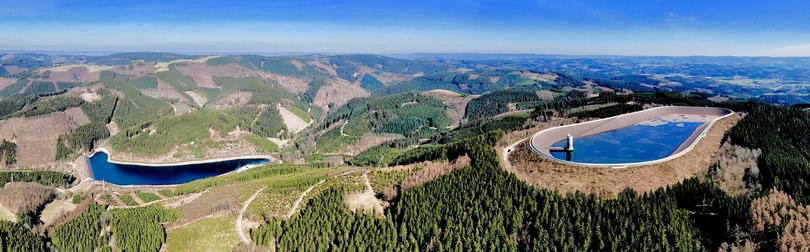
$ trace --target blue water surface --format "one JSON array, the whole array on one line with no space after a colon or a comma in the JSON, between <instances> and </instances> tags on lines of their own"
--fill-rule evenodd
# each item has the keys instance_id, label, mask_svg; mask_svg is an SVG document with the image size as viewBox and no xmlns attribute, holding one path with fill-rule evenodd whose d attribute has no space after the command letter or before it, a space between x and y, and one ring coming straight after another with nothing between
<instances>
[{"instance_id":1,"label":"blue water surface","mask_svg":"<svg viewBox=\"0 0 810 252\"><path fill-rule=\"evenodd\" d=\"M90 158L90 164L95 180L108 182L119 185L169 185L186 183L195 180L214 176L226 173L237 169L245 165L265 163L270 161L267 159L244 159L188 165L146 166L116 164L108 162L108 154L102 152L98 152Z\"/></svg>"},{"instance_id":2,"label":"blue water surface","mask_svg":"<svg viewBox=\"0 0 810 252\"><path fill-rule=\"evenodd\" d=\"M632 163L656 160L667 157L675 152L703 122L681 122L657 121L663 123L662 125L637 124L580 138L574 138L574 152L570 154L565 152L551 152L552 156L559 159L583 163L604 164ZM563 140L553 144L552 146L563 147L567 146L567 140Z\"/></svg>"}]
</instances>

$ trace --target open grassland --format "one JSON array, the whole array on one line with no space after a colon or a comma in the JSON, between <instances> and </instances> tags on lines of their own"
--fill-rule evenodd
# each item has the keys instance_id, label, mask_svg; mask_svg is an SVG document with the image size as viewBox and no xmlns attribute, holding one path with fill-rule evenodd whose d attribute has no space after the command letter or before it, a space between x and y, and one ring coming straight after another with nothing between
<instances>
[{"instance_id":1,"label":"open grassland","mask_svg":"<svg viewBox=\"0 0 810 252\"><path fill-rule=\"evenodd\" d=\"M245 140L246 140L251 143L257 147L258 151L262 152L266 152L270 153L279 151L279 146L275 143L269 139L260 137L252 134L248 134L244 135Z\"/></svg>"},{"instance_id":2,"label":"open grassland","mask_svg":"<svg viewBox=\"0 0 810 252\"><path fill-rule=\"evenodd\" d=\"M166 241L168 251L231 251L239 242L239 238L234 231L234 227L235 217L226 215L206 219L178 228L168 231Z\"/></svg>"},{"instance_id":3,"label":"open grassland","mask_svg":"<svg viewBox=\"0 0 810 252\"><path fill-rule=\"evenodd\" d=\"M0 205L0 220L5 220L13 222L16 222L17 218L14 213L13 213L4 206L1 203Z\"/></svg>"},{"instance_id":4,"label":"open grassland","mask_svg":"<svg viewBox=\"0 0 810 252\"><path fill-rule=\"evenodd\" d=\"M76 209L78 205L74 203L68 202L68 200L55 200L45 206L40 215L40 219L46 226L51 224L60 217Z\"/></svg>"}]
</instances>

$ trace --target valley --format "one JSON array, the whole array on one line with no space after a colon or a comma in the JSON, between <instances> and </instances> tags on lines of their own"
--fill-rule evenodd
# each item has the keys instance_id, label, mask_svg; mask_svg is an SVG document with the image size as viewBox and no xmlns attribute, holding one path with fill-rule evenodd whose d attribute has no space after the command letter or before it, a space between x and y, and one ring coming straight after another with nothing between
<instances>
[{"instance_id":1,"label":"valley","mask_svg":"<svg viewBox=\"0 0 810 252\"><path fill-rule=\"evenodd\" d=\"M700 73L675 56L654 67L634 67L651 63L648 57L595 58L545 55L508 60L470 59L426 56L410 59L365 54L264 56L260 55L195 55L143 52L90 56L2 52L0 88L0 183L0 234L15 238L2 245L28 251L247 251L332 250L393 251L416 250L541 250L552 247L567 250L620 250L628 248L674 251L701 251L753 243L765 250L782 246L792 230L802 229L810 187L802 182L810 174L806 127L810 120L804 104L804 59L794 59L794 75L777 78L772 71L756 71L753 66L773 66L768 58L746 58L746 66L729 64L727 59L699 58L713 74ZM681 136L703 135L691 148L660 162L611 168L568 163L536 153L528 143L536 132L666 106L724 108L734 113L718 119L704 133L701 122L673 121L671 127L686 127ZM799 214L784 217L791 226L761 223L761 219L790 210ZM787 193L792 198L784 204L763 210L761 203ZM587 64L593 71L580 71Z\"/></svg>"}]
</instances>

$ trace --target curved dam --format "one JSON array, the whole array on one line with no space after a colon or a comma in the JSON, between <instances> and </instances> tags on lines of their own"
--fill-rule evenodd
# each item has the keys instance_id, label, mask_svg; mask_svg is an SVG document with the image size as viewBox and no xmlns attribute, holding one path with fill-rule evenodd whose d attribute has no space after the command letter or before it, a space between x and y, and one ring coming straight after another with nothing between
<instances>
[{"instance_id":1,"label":"curved dam","mask_svg":"<svg viewBox=\"0 0 810 252\"><path fill-rule=\"evenodd\" d=\"M692 149L713 123L722 118L732 115L733 111L721 108L706 107L664 106L597 120L545 129L533 135L528 143L534 151L543 156L562 162L575 165L608 167L617 168L658 163L677 158Z\"/></svg>"}]
</instances>

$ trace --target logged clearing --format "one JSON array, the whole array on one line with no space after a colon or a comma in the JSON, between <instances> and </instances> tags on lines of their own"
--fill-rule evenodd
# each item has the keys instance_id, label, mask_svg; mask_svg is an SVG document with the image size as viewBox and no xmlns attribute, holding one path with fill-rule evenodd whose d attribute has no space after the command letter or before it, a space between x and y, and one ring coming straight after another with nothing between
<instances>
[{"instance_id":1,"label":"logged clearing","mask_svg":"<svg viewBox=\"0 0 810 252\"><path fill-rule=\"evenodd\" d=\"M218 56L206 56L208 57L204 57L192 60L184 59L180 59L167 62L159 62L154 65L154 73L162 72L171 70L169 68L170 64L181 63L187 63L185 64L194 63L204 63L208 60L210 59L220 57Z\"/></svg>"},{"instance_id":2,"label":"logged clearing","mask_svg":"<svg viewBox=\"0 0 810 252\"><path fill-rule=\"evenodd\" d=\"M269 80L277 84L282 88L292 93L297 94L301 94L305 92L309 88L312 78L308 77L298 77L288 76L264 72L260 72L261 76L265 79Z\"/></svg>"},{"instance_id":3,"label":"logged clearing","mask_svg":"<svg viewBox=\"0 0 810 252\"><path fill-rule=\"evenodd\" d=\"M114 66L102 66L98 65L78 64L71 64L67 65L64 65L46 69L45 70L53 72L51 73L58 72L66 72L72 70L76 68L83 68L90 72L97 72L105 70L109 70L114 68Z\"/></svg>"},{"instance_id":4,"label":"logged clearing","mask_svg":"<svg viewBox=\"0 0 810 252\"><path fill-rule=\"evenodd\" d=\"M343 80L338 80L330 79L327 84L320 88L317 93L313 104L324 109L329 109L330 103L335 105L333 107L340 107L347 103L350 99L358 97L366 97L370 95L369 91L364 89L359 86L353 85Z\"/></svg>"},{"instance_id":5,"label":"logged clearing","mask_svg":"<svg viewBox=\"0 0 810 252\"><path fill-rule=\"evenodd\" d=\"M396 134L386 134L370 133L366 133L361 137L359 141L353 145L347 148L352 155L357 155L368 149L386 142L399 139L403 139L406 138L402 135Z\"/></svg>"},{"instance_id":6,"label":"logged clearing","mask_svg":"<svg viewBox=\"0 0 810 252\"><path fill-rule=\"evenodd\" d=\"M110 66L82 65L67 65L51 69L48 78L44 79L45 81L56 82L80 82L87 83L98 80L100 76L100 71L104 70L108 70L114 68Z\"/></svg>"},{"instance_id":7,"label":"logged clearing","mask_svg":"<svg viewBox=\"0 0 810 252\"><path fill-rule=\"evenodd\" d=\"M248 76L255 76L256 73L238 64L232 63L220 65L210 65L203 61L198 60L195 62L187 62L182 65L175 65L174 68L180 73L193 79L198 86L208 88L217 88L218 86L214 79L216 77L227 77L240 78ZM204 59L208 59L211 57L203 58Z\"/></svg>"},{"instance_id":8,"label":"logged clearing","mask_svg":"<svg viewBox=\"0 0 810 252\"><path fill-rule=\"evenodd\" d=\"M247 92L240 91L236 92L233 92L221 95L214 101L210 102L209 107L216 109L225 109L229 108L246 106L251 99L255 95L251 92Z\"/></svg>"},{"instance_id":9,"label":"logged clearing","mask_svg":"<svg viewBox=\"0 0 810 252\"><path fill-rule=\"evenodd\" d=\"M83 125L91 123L91 121L89 118L80 107L72 107L74 108L69 108L64 111L68 116L70 120L74 122L75 124L80 126Z\"/></svg>"},{"instance_id":10,"label":"logged clearing","mask_svg":"<svg viewBox=\"0 0 810 252\"><path fill-rule=\"evenodd\" d=\"M11 85L17 81L17 79L13 78L0 77L0 90L2 90Z\"/></svg>"},{"instance_id":11,"label":"logged clearing","mask_svg":"<svg viewBox=\"0 0 810 252\"><path fill-rule=\"evenodd\" d=\"M191 97L193 99L194 103L201 107L207 103L208 99L203 95L198 92L194 91L186 91L185 93Z\"/></svg>"},{"instance_id":12,"label":"logged clearing","mask_svg":"<svg viewBox=\"0 0 810 252\"><path fill-rule=\"evenodd\" d=\"M81 98L86 102L91 102L96 101L101 99L101 97L99 94L92 92L85 92L83 93L82 93L78 96Z\"/></svg>"},{"instance_id":13,"label":"logged clearing","mask_svg":"<svg viewBox=\"0 0 810 252\"><path fill-rule=\"evenodd\" d=\"M447 105L446 112L452 123L448 128L457 128L463 123L463 119L465 115L466 111L467 103L473 99L479 97L479 95L475 95L463 96L460 94L447 90L439 89L423 92L423 94L436 98L443 101Z\"/></svg>"},{"instance_id":14,"label":"logged clearing","mask_svg":"<svg viewBox=\"0 0 810 252\"><path fill-rule=\"evenodd\" d=\"M379 199L377 199L368 177L368 172L364 172L362 176L363 180L364 180L365 190L361 192L352 193L346 197L346 203L351 211L357 212L359 210L372 213L380 217L384 216L384 209Z\"/></svg>"},{"instance_id":15,"label":"logged clearing","mask_svg":"<svg viewBox=\"0 0 810 252\"><path fill-rule=\"evenodd\" d=\"M298 116L286 108L278 104L277 107L282 118L288 130L293 133L297 133L301 131L311 124L312 120L308 122Z\"/></svg>"},{"instance_id":16,"label":"logged clearing","mask_svg":"<svg viewBox=\"0 0 810 252\"><path fill-rule=\"evenodd\" d=\"M0 121L0 139L11 140L17 144L17 166L29 168L34 168L46 166L54 163L57 139L60 135L72 132L76 127L80 126L81 118L74 119L66 112L56 112L41 117L23 118L18 117Z\"/></svg>"},{"instance_id":17,"label":"logged clearing","mask_svg":"<svg viewBox=\"0 0 810 252\"><path fill-rule=\"evenodd\" d=\"M741 118L739 114L735 114L717 121L693 149L684 155L673 160L656 164L615 169L600 167L589 167L568 165L545 158L530 149L526 141L517 144L514 149L508 156L509 164L505 164L507 170L513 172L521 179L532 185L554 190L558 190L562 193L578 191L599 194L606 197L615 197L627 187L639 192L649 192L665 186L672 185L689 178L703 173L714 163L724 135Z\"/></svg>"},{"instance_id":18,"label":"logged clearing","mask_svg":"<svg viewBox=\"0 0 810 252\"><path fill-rule=\"evenodd\" d=\"M177 91L169 84L158 78L158 84L156 89L149 88L141 90L141 93L154 98L177 99L181 101L187 101L188 99L183 95Z\"/></svg>"}]
</instances>

